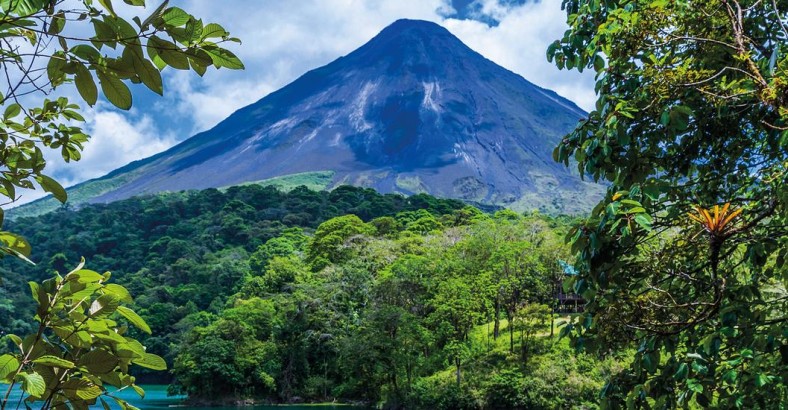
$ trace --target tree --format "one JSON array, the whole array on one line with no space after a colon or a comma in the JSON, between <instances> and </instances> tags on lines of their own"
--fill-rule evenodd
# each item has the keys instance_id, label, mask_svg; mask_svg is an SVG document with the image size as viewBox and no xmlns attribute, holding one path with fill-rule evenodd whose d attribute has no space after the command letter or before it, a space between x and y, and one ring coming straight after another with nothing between
<instances>
[{"instance_id":1,"label":"tree","mask_svg":"<svg viewBox=\"0 0 788 410\"><path fill-rule=\"evenodd\" d=\"M67 195L62 186L45 173L44 149L59 150L65 162L78 161L89 138L77 124L84 121L79 106L65 97L47 98L49 92L73 85L84 102L91 106L97 103L100 89L105 98L116 107L127 110L132 106L132 95L127 83L140 84L161 95L164 90L160 71L167 67L204 74L209 66L242 69L243 65L235 55L220 45L226 42L239 42L220 25L212 23L207 24L177 7L168 7L168 0L164 1L144 18L136 16L129 21L116 12L146 6L146 0L124 0L125 5L113 4L112 0L67 2L63 0L3 0L0 4L2 11L0 15L0 58L5 74L5 93L0 93L0 105L3 109L0 138L0 194L13 202L18 199L17 188L34 189L36 184L62 202L66 201ZM0 251L22 257L29 256L30 246L23 238L3 231L0 235ZM40 96L40 103L30 102Z\"/></svg>"},{"instance_id":2,"label":"tree","mask_svg":"<svg viewBox=\"0 0 788 410\"><path fill-rule=\"evenodd\" d=\"M550 289L550 283L544 268L539 261L537 251L531 243L526 241L504 242L492 255L490 261L491 268L493 272L493 282L497 288L496 303L502 307L508 319L510 339L510 351L514 353L514 338L515 324L520 305L526 302L532 303L544 301L549 293Z\"/></svg>"},{"instance_id":3,"label":"tree","mask_svg":"<svg viewBox=\"0 0 788 410\"><path fill-rule=\"evenodd\" d=\"M548 49L548 57L561 68L596 70L598 99L595 108L555 150L555 159L568 165L573 159L581 174L610 181L607 196L571 234L579 273L573 287L587 299L586 316L562 331L574 334L576 347L597 348L626 336L639 345L631 370L613 377L602 393L607 403L660 408L696 402L699 406L776 408L786 403L785 371L788 360L786 281L788 246L788 220L786 178L788 174L788 2L783 0L631 1L564 0L570 29Z\"/></svg>"},{"instance_id":4,"label":"tree","mask_svg":"<svg viewBox=\"0 0 788 410\"><path fill-rule=\"evenodd\" d=\"M351 256L352 252L350 247L347 241L360 236L372 236L375 232L375 228L365 223L355 215L351 214L330 219L319 225L315 232L314 238L307 248L307 262L311 264L314 270L318 271L331 263L338 263L346 260Z\"/></svg>"},{"instance_id":5,"label":"tree","mask_svg":"<svg viewBox=\"0 0 788 410\"><path fill-rule=\"evenodd\" d=\"M510 325L517 328L520 332L521 340L521 357L524 364L526 364L535 344L540 333L545 331L551 326L550 321L552 316L552 312L549 306L535 303L525 303L519 307L514 322Z\"/></svg>"},{"instance_id":6,"label":"tree","mask_svg":"<svg viewBox=\"0 0 788 410\"><path fill-rule=\"evenodd\" d=\"M461 278L451 277L446 277L437 284L437 290L432 301L434 310L433 315L435 326L445 333L446 341L444 348L447 355L454 365L456 370L456 382L459 387L462 379L461 372L462 364L469 355L468 340L469 333L478 320L481 307L481 299L475 296L472 287Z\"/></svg>"}]
</instances>

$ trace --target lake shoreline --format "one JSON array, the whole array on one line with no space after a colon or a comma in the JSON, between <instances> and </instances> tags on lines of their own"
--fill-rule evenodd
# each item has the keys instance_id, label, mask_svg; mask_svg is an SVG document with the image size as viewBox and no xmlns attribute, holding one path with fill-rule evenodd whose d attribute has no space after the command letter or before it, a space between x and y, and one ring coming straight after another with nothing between
<instances>
[{"instance_id":1,"label":"lake shoreline","mask_svg":"<svg viewBox=\"0 0 788 410\"><path fill-rule=\"evenodd\" d=\"M338 408L344 408L367 409L372 408L369 403L359 402L296 402L284 403L267 400L244 398L246 399L236 398L225 398L218 400L212 400L189 398L185 398L182 402L182 407L197 407L201 408L224 407L230 406L234 407L247 408L263 406L270 407L296 408L309 407Z\"/></svg>"}]
</instances>

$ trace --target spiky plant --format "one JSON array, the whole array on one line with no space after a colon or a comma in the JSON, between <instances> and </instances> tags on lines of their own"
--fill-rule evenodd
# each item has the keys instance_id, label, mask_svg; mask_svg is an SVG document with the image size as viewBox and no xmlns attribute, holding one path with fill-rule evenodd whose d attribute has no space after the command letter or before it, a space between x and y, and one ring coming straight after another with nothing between
<instances>
[{"instance_id":1,"label":"spiky plant","mask_svg":"<svg viewBox=\"0 0 788 410\"><path fill-rule=\"evenodd\" d=\"M718 204L708 210L696 205L695 209L698 215L688 214L690 218L700 223L703 228L709 234L710 246L710 261L713 273L716 276L719 260L719 256L723 242L734 233L732 222L735 218L741 214L742 208L730 211L730 203L725 203L721 208Z\"/></svg>"}]
</instances>

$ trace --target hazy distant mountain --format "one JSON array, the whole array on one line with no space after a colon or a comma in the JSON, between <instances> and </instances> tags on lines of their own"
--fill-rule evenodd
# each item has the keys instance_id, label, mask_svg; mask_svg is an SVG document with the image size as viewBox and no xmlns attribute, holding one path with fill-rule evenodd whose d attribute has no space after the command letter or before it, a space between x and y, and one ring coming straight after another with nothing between
<instances>
[{"instance_id":1,"label":"hazy distant mountain","mask_svg":"<svg viewBox=\"0 0 788 410\"><path fill-rule=\"evenodd\" d=\"M402 20L393 23L361 48L325 66L309 72L287 86L238 111L212 129L199 134L158 155L132 163L101 178L70 188L71 203L109 202L141 194L227 186L279 177L279 183L293 178L328 187L344 184L372 187L382 192L426 193L506 206L519 210L538 208L551 212L576 212L588 210L602 192L601 186L581 181L577 174L552 161L552 151L563 135L572 129L585 113L571 102L487 60L436 23ZM20 208L15 215L36 213L56 206L51 197Z\"/></svg>"}]
</instances>

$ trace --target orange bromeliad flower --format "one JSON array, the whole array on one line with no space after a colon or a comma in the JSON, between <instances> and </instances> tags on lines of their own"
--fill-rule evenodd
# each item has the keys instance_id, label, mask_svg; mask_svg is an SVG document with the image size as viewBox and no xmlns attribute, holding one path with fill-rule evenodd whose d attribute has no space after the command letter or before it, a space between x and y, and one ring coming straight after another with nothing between
<instances>
[{"instance_id":1,"label":"orange bromeliad flower","mask_svg":"<svg viewBox=\"0 0 788 410\"><path fill-rule=\"evenodd\" d=\"M729 213L730 203L726 203L720 208L719 204L713 207L713 216L711 212L712 209L707 210L699 206L695 206L698 216L689 213L688 216L702 225L705 230L713 236L722 237L725 233L729 225L734 218L741 214L742 209L737 209L730 212Z\"/></svg>"}]
</instances>

